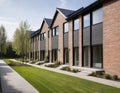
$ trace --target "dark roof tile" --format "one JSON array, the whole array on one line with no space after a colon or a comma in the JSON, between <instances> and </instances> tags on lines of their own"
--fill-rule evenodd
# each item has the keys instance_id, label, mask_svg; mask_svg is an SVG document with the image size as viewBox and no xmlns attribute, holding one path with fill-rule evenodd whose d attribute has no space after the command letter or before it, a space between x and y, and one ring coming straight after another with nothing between
<instances>
[{"instance_id":1,"label":"dark roof tile","mask_svg":"<svg viewBox=\"0 0 120 93\"><path fill-rule=\"evenodd\" d=\"M67 16L74 12L74 10L65 9L59 8L58 8L57 9L65 15L63 16L69 17Z\"/></svg>"}]
</instances>

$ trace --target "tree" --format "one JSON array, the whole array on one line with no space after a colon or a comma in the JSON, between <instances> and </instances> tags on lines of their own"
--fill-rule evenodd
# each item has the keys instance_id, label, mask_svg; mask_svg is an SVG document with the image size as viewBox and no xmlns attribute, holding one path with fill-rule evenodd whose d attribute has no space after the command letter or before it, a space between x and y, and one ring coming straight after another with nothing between
<instances>
[{"instance_id":1,"label":"tree","mask_svg":"<svg viewBox=\"0 0 120 93\"><path fill-rule=\"evenodd\" d=\"M16 55L15 51L13 51L12 42L11 41L7 41L6 44L6 54L2 56L4 57L7 58L16 58L20 56Z\"/></svg>"},{"instance_id":2,"label":"tree","mask_svg":"<svg viewBox=\"0 0 120 93\"><path fill-rule=\"evenodd\" d=\"M22 57L24 61L25 54L27 57L27 52L28 54L31 50L31 46L30 31L30 27L26 21L25 22L21 22L18 28L16 29L13 40L13 46L14 52L15 50L17 54L22 56Z\"/></svg>"},{"instance_id":3,"label":"tree","mask_svg":"<svg viewBox=\"0 0 120 93\"><path fill-rule=\"evenodd\" d=\"M5 29L3 25L1 26L0 27L0 56L1 58L3 53L4 55L6 52L6 40L7 38Z\"/></svg>"}]
</instances>

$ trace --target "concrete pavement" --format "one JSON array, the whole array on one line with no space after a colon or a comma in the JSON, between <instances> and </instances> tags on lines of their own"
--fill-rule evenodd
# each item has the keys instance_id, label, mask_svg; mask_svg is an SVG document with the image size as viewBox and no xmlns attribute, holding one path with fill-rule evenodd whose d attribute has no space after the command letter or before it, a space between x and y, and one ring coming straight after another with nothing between
<instances>
[{"instance_id":1,"label":"concrete pavement","mask_svg":"<svg viewBox=\"0 0 120 93\"><path fill-rule=\"evenodd\" d=\"M39 93L32 85L23 78L16 72L4 62L5 61L0 60L0 73L1 81L2 93Z\"/></svg>"}]
</instances>

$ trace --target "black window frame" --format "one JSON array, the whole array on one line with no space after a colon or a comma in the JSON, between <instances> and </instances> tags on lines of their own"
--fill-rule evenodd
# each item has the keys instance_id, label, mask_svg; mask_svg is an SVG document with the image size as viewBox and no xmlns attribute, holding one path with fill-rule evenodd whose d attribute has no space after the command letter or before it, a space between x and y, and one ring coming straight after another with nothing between
<instances>
[{"instance_id":1,"label":"black window frame","mask_svg":"<svg viewBox=\"0 0 120 93\"><path fill-rule=\"evenodd\" d=\"M68 31L65 32L65 24L69 25L68 24L68 22L64 22L66 23L63 23L63 30L64 34L69 32L69 29L68 27Z\"/></svg>"},{"instance_id":2,"label":"black window frame","mask_svg":"<svg viewBox=\"0 0 120 93\"><path fill-rule=\"evenodd\" d=\"M46 32L42 33L40 35L40 41L47 39L46 38Z\"/></svg>"},{"instance_id":3,"label":"black window frame","mask_svg":"<svg viewBox=\"0 0 120 93\"><path fill-rule=\"evenodd\" d=\"M90 27L91 19L91 13L90 12L84 15L83 16L83 28L85 28ZM89 15L89 25L85 26L84 24L85 22L84 17L87 16Z\"/></svg>"},{"instance_id":4,"label":"black window frame","mask_svg":"<svg viewBox=\"0 0 120 93\"><path fill-rule=\"evenodd\" d=\"M73 20L73 31L78 31L80 28L80 23L79 18L77 18ZM75 23L77 19L78 20L78 24L79 26L76 30L75 27Z\"/></svg>"},{"instance_id":5,"label":"black window frame","mask_svg":"<svg viewBox=\"0 0 120 93\"><path fill-rule=\"evenodd\" d=\"M57 26L53 28L52 31L52 37L57 36L59 35L59 31L58 26ZM53 32L54 30L54 34L53 36ZM58 35L57 33L58 30Z\"/></svg>"},{"instance_id":6,"label":"black window frame","mask_svg":"<svg viewBox=\"0 0 120 93\"><path fill-rule=\"evenodd\" d=\"M90 21L92 21L92 25L95 25L103 22L103 7L99 7L101 8L98 8L94 10L91 12L92 16L92 20ZM99 22L94 23L94 12L95 12L99 10L102 9L102 20Z\"/></svg>"}]
</instances>

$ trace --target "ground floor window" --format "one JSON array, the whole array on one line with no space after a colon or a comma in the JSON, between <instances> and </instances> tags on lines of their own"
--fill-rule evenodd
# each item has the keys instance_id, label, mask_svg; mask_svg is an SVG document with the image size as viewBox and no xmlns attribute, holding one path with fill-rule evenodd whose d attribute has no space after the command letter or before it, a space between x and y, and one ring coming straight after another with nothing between
<instances>
[{"instance_id":1,"label":"ground floor window","mask_svg":"<svg viewBox=\"0 0 120 93\"><path fill-rule=\"evenodd\" d=\"M95 45L97 46L87 47L83 47L83 65L82 63L83 67L89 67L98 68L102 68L102 54L103 48L102 50L102 45Z\"/></svg>"},{"instance_id":2,"label":"ground floor window","mask_svg":"<svg viewBox=\"0 0 120 93\"><path fill-rule=\"evenodd\" d=\"M41 51L40 52L40 61L44 61L45 57L45 51L43 50Z\"/></svg>"},{"instance_id":3,"label":"ground floor window","mask_svg":"<svg viewBox=\"0 0 120 93\"><path fill-rule=\"evenodd\" d=\"M52 50L52 62L55 62L56 61L58 56L57 49L53 49L55 50Z\"/></svg>"},{"instance_id":4,"label":"ground floor window","mask_svg":"<svg viewBox=\"0 0 120 93\"><path fill-rule=\"evenodd\" d=\"M89 61L90 49L89 47L84 47L83 50L83 65L84 67L88 67Z\"/></svg>"},{"instance_id":5,"label":"ground floor window","mask_svg":"<svg viewBox=\"0 0 120 93\"><path fill-rule=\"evenodd\" d=\"M92 55L93 59L92 57L93 61L93 67L98 68L102 68L102 46L93 46L92 49L93 50Z\"/></svg>"},{"instance_id":6,"label":"ground floor window","mask_svg":"<svg viewBox=\"0 0 120 93\"><path fill-rule=\"evenodd\" d=\"M73 60L74 58L73 62L74 60L73 64L74 66L78 66L79 64L79 48L77 47L74 48L74 54L73 52L74 56Z\"/></svg>"},{"instance_id":7,"label":"ground floor window","mask_svg":"<svg viewBox=\"0 0 120 93\"><path fill-rule=\"evenodd\" d=\"M64 64L68 64L69 62L69 57L68 48L64 48Z\"/></svg>"}]
</instances>

